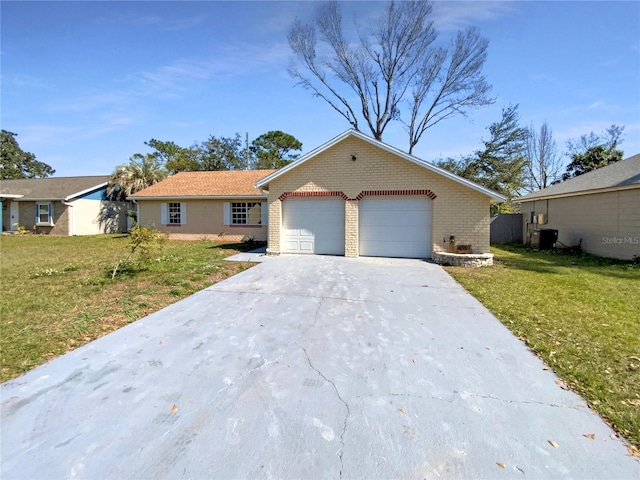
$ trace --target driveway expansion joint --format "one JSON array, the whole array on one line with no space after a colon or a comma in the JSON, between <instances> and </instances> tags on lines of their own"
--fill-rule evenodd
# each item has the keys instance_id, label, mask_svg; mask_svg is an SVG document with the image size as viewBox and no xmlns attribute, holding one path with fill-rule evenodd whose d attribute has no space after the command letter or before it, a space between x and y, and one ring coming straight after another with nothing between
<instances>
[{"instance_id":1,"label":"driveway expansion joint","mask_svg":"<svg viewBox=\"0 0 640 480\"><path fill-rule=\"evenodd\" d=\"M329 379L319 370L314 366L305 348L296 342L298 346L303 352L307 360L308 365L324 380L332 386L338 399L345 405L346 410L346 414L344 419L343 426L340 436L340 448L338 452L338 456L340 461L340 466L339 477L342 478L344 466L343 460L344 446L345 446L344 439L346 431L348 419L350 415L350 409L349 405L342 397L335 383Z\"/></svg>"}]
</instances>

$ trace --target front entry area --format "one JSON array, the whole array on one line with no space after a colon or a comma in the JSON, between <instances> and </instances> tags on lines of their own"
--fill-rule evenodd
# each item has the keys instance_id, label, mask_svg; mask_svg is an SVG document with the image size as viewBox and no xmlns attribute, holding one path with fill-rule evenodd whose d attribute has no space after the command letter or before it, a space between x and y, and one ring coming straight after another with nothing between
<instances>
[{"instance_id":1,"label":"front entry area","mask_svg":"<svg viewBox=\"0 0 640 480\"><path fill-rule=\"evenodd\" d=\"M431 200L424 196L382 196L380 197L366 197L359 201L359 255L363 256L384 257L418 258L431 258Z\"/></svg>"},{"instance_id":2,"label":"front entry area","mask_svg":"<svg viewBox=\"0 0 640 480\"><path fill-rule=\"evenodd\" d=\"M343 199L338 197L322 198L315 197L309 198L294 198L284 200L282 206L282 239L283 253L301 253L339 255L345 255L345 203Z\"/></svg>"}]
</instances>

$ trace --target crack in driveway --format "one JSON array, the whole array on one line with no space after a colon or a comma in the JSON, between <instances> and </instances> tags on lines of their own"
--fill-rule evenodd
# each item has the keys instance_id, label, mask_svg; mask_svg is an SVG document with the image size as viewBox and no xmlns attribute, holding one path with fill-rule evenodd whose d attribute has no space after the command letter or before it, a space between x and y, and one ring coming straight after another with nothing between
<instances>
[{"instance_id":1,"label":"crack in driveway","mask_svg":"<svg viewBox=\"0 0 640 480\"><path fill-rule=\"evenodd\" d=\"M340 448L338 454L340 465L339 477L342 478L344 465L343 460L344 447L345 445L344 440L348 419L350 415L350 409L349 405L342 397L335 383L329 379L319 370L314 366L305 348L296 342L298 346L303 352L311 369L312 369L323 379L332 386L338 398L345 406L346 410L346 414L344 419L343 426L340 436Z\"/></svg>"}]
</instances>

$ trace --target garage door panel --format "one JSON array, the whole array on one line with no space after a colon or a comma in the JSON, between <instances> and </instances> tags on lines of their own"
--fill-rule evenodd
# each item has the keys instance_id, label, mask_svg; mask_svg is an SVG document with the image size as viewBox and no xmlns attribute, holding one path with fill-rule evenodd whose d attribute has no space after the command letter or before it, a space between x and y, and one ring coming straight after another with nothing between
<instances>
[{"instance_id":1,"label":"garage door panel","mask_svg":"<svg viewBox=\"0 0 640 480\"><path fill-rule=\"evenodd\" d=\"M282 238L283 252L288 253L308 253L344 255L344 200L337 198L310 198L291 198L283 201L283 221Z\"/></svg>"},{"instance_id":2,"label":"garage door panel","mask_svg":"<svg viewBox=\"0 0 640 480\"><path fill-rule=\"evenodd\" d=\"M431 213L431 201L425 197L371 197L360 200L359 211L359 254L365 256L404 257L409 258L429 258L431 254L431 231L430 227Z\"/></svg>"}]
</instances>

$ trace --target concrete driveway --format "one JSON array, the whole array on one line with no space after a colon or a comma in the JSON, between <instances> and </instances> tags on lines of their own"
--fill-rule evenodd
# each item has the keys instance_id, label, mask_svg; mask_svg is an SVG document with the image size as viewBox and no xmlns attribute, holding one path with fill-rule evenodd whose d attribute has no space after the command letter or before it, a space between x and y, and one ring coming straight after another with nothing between
<instances>
[{"instance_id":1,"label":"concrete driveway","mask_svg":"<svg viewBox=\"0 0 640 480\"><path fill-rule=\"evenodd\" d=\"M501 324L436 265L416 260L286 256L272 259L2 385L1 478L467 478L640 478L640 464L580 397L557 386L556 377Z\"/></svg>"}]
</instances>

